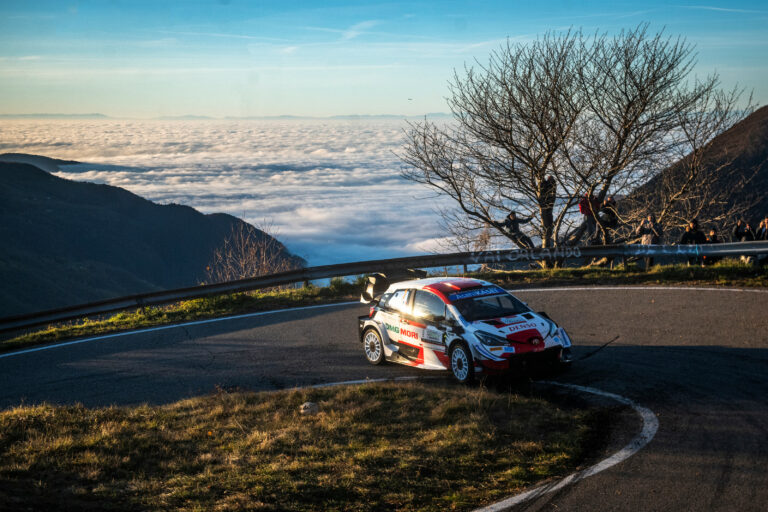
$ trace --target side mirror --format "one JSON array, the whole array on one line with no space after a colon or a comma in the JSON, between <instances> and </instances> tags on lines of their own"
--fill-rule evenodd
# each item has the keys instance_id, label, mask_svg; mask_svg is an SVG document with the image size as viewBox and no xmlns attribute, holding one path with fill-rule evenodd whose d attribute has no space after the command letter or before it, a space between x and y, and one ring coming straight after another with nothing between
<instances>
[{"instance_id":1,"label":"side mirror","mask_svg":"<svg viewBox=\"0 0 768 512\"><path fill-rule=\"evenodd\" d=\"M460 335L464 333L465 331L463 327L456 320L452 319L449 323L449 325L454 333Z\"/></svg>"}]
</instances>

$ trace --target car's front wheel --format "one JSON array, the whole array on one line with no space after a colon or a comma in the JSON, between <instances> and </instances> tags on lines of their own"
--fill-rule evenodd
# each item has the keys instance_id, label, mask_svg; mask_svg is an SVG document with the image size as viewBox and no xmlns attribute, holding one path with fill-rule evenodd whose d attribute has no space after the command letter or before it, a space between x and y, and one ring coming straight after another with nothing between
<instances>
[{"instance_id":1,"label":"car's front wheel","mask_svg":"<svg viewBox=\"0 0 768 512\"><path fill-rule=\"evenodd\" d=\"M466 343L462 341L458 341L452 345L449 356L450 360L452 374L457 381L461 383L471 383L474 379L474 364L472 359L472 355Z\"/></svg>"},{"instance_id":2,"label":"car's front wheel","mask_svg":"<svg viewBox=\"0 0 768 512\"><path fill-rule=\"evenodd\" d=\"M376 365L381 364L384 360L384 355L383 344L380 334L373 328L368 328L363 335L363 347L366 358L369 363Z\"/></svg>"}]
</instances>

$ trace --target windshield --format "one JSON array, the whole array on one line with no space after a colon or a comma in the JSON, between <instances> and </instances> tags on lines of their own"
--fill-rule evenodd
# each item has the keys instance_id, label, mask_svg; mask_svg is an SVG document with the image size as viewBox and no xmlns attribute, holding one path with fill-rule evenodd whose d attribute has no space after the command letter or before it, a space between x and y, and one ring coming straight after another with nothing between
<instances>
[{"instance_id":1,"label":"windshield","mask_svg":"<svg viewBox=\"0 0 768 512\"><path fill-rule=\"evenodd\" d=\"M530 309L523 303L507 293L494 295L474 297L463 299L453 302L453 304L458 310L464 319L471 322L478 320L511 316L530 311Z\"/></svg>"}]
</instances>

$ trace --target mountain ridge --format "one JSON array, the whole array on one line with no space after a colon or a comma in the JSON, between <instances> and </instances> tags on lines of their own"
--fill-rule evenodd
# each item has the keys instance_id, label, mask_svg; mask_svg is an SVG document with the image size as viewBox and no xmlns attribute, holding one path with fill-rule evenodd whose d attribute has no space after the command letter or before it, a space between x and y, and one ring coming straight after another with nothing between
<instances>
[{"instance_id":1,"label":"mountain ridge","mask_svg":"<svg viewBox=\"0 0 768 512\"><path fill-rule=\"evenodd\" d=\"M0 248L0 282L0 317L9 316L120 296L197 285L204 281L206 266L211 262L214 250L218 249L233 229L245 229L260 239L270 236L235 217L223 213L205 214L185 205L159 205L118 187L63 179L29 163L3 162L0 154L0 236L5 242ZM303 265L304 261L293 255L277 241L279 256L295 266Z\"/></svg>"}]
</instances>

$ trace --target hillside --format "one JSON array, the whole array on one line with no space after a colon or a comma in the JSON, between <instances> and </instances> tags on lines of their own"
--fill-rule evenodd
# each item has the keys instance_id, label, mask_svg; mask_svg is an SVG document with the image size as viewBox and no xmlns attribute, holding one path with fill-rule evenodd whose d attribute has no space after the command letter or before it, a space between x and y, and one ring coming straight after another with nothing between
<instances>
[{"instance_id":1,"label":"hillside","mask_svg":"<svg viewBox=\"0 0 768 512\"><path fill-rule=\"evenodd\" d=\"M710 219L723 212L728 212L733 205L743 205L748 206L743 216L756 227L760 220L768 214L768 105L757 110L746 118L715 138L703 156L704 167L703 176L717 176L713 182L713 189L726 192L718 197L719 201L703 209L697 216L701 219ZM634 191L628 198L649 211L659 210L658 199L663 181L672 182L682 181L685 171L686 157ZM729 227L735 222L735 218L728 218L721 224ZM740 182L746 177L753 177L750 183L742 187ZM679 235L678 230L670 238L675 239Z\"/></svg>"},{"instance_id":2,"label":"hillside","mask_svg":"<svg viewBox=\"0 0 768 512\"><path fill-rule=\"evenodd\" d=\"M212 253L239 224L263 237L268 235L232 216L224 214L203 214L189 207L180 205L159 205L117 187L64 180L28 163L0 161L0 262L0 317L8 316L148 291L197 285L205 279L205 267L211 260ZM283 256L297 266L304 263L279 244ZM56 160L44 159L35 163L54 165ZM19 155L9 155L9 159L19 159Z\"/></svg>"},{"instance_id":3,"label":"hillside","mask_svg":"<svg viewBox=\"0 0 768 512\"><path fill-rule=\"evenodd\" d=\"M726 132L716 139L716 150L721 155L736 155L732 166L746 170L756 169L757 173L750 185L746 195L732 197L733 202L754 200L755 204L751 206L745 217L753 222L756 227L759 221L768 214L768 106L764 106Z\"/></svg>"}]
</instances>

